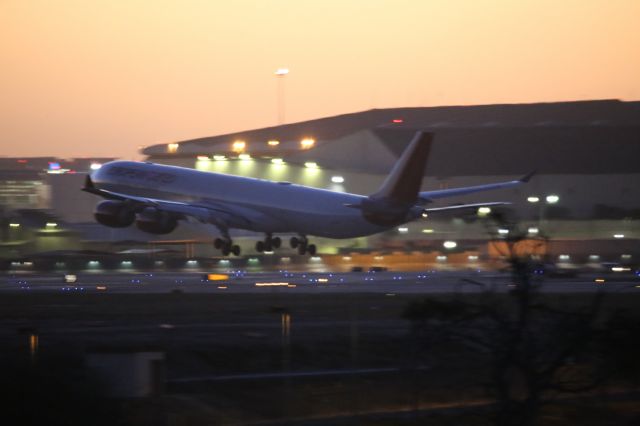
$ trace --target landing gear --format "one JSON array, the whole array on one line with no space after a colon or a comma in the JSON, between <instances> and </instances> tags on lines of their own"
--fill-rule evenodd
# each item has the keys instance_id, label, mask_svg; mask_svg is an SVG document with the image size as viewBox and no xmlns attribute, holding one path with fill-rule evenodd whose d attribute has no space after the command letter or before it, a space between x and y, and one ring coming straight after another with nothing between
<instances>
[{"instance_id":1,"label":"landing gear","mask_svg":"<svg viewBox=\"0 0 640 426\"><path fill-rule=\"evenodd\" d=\"M267 234L265 240L257 242L255 247L257 252L268 252L281 247L281 239L278 237L274 237L273 238L271 234Z\"/></svg>"},{"instance_id":2,"label":"landing gear","mask_svg":"<svg viewBox=\"0 0 640 426\"><path fill-rule=\"evenodd\" d=\"M234 245L229 237L224 237L222 238L216 238L214 241L214 247L220 250L224 256L228 256L230 254L234 254L235 256L239 256L241 252L239 245Z\"/></svg>"},{"instance_id":3,"label":"landing gear","mask_svg":"<svg viewBox=\"0 0 640 426\"><path fill-rule=\"evenodd\" d=\"M313 244L308 244L308 240L305 236L301 235L300 237L292 237L290 240L290 246L294 249L298 248L298 254L303 255L308 253L312 256L316 255L317 247Z\"/></svg>"}]
</instances>

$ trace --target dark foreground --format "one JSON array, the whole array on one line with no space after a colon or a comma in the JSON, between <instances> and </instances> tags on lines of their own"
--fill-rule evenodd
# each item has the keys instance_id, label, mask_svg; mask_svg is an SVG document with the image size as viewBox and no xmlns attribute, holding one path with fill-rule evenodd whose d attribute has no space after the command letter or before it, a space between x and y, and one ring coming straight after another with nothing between
<instances>
[{"instance_id":1,"label":"dark foreground","mask_svg":"<svg viewBox=\"0 0 640 426\"><path fill-rule=\"evenodd\" d=\"M0 300L0 343L2 347L2 408L4 424L91 425L196 425L213 424L378 425L490 425L494 419L492 412L493 394L486 390L491 379L482 354L466 350L456 341L425 345L425 332L420 321L406 319L407 305L423 300L425 295L399 294L289 294L276 292L267 294L197 294L179 293L157 294L59 293L3 294ZM544 397L553 399L542 410L537 424L625 425L640 424L640 407L633 366L629 366L625 378L615 371L594 386L572 393L547 392ZM127 359L149 352L162 358L153 365L146 396L124 399L109 383L113 376L126 370ZM618 294L608 296L602 311L604 316L617 312L639 312L639 296ZM550 305L576 308L590 304L592 295L544 295ZM116 360L109 377L92 367L92 359L108 354ZM575 359L579 374L588 374L589 359ZM452 295L433 295L429 298L448 303ZM141 371L128 369L129 380Z\"/></svg>"}]
</instances>

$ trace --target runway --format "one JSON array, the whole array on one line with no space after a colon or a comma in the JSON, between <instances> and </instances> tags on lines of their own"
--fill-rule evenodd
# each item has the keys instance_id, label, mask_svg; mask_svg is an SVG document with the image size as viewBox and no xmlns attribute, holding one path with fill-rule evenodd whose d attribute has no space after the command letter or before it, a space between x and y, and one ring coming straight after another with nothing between
<instances>
[{"instance_id":1,"label":"runway","mask_svg":"<svg viewBox=\"0 0 640 426\"><path fill-rule=\"evenodd\" d=\"M464 292L475 293L485 291L507 292L515 286L509 273L473 271L376 272L322 273L280 271L276 272L250 272L238 270L218 273L208 278L206 272L131 272L127 273L107 272L91 272L72 275L62 273L5 275L0 280L0 292L58 292L77 293L86 292L133 293L290 293L326 294L331 293L380 293L390 295ZM531 277L531 281L543 292L586 293L603 290L611 292L640 292L640 277L632 274L622 275L609 274L601 275L591 273L569 278Z\"/></svg>"}]
</instances>

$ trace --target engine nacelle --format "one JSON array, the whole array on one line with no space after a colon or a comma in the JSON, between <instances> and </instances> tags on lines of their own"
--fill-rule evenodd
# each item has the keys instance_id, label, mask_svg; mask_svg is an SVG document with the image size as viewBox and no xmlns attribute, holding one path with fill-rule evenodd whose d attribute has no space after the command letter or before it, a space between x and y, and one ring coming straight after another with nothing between
<instances>
[{"instance_id":1,"label":"engine nacelle","mask_svg":"<svg viewBox=\"0 0 640 426\"><path fill-rule=\"evenodd\" d=\"M96 207L94 212L94 216L97 222L108 227L119 228L129 227L135 220L135 215L133 211L126 206L120 201L106 200L99 203Z\"/></svg>"},{"instance_id":2,"label":"engine nacelle","mask_svg":"<svg viewBox=\"0 0 640 426\"><path fill-rule=\"evenodd\" d=\"M171 214L151 207L147 207L137 215L136 222L136 226L141 230L148 233L157 234L167 234L172 232L177 226L177 218Z\"/></svg>"}]
</instances>

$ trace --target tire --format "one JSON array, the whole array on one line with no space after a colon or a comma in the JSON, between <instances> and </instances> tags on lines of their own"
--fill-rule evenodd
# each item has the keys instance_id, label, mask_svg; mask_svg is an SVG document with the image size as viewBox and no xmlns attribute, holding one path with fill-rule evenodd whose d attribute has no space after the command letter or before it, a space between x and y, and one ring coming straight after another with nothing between
<instances>
[{"instance_id":1,"label":"tire","mask_svg":"<svg viewBox=\"0 0 640 426\"><path fill-rule=\"evenodd\" d=\"M296 248L300 245L300 242L298 238L296 237L291 237L290 242L290 244L291 248L295 249Z\"/></svg>"},{"instance_id":2,"label":"tire","mask_svg":"<svg viewBox=\"0 0 640 426\"><path fill-rule=\"evenodd\" d=\"M312 256L315 256L317 251L316 246L315 244L309 244L307 248L308 253Z\"/></svg>"},{"instance_id":3,"label":"tire","mask_svg":"<svg viewBox=\"0 0 640 426\"><path fill-rule=\"evenodd\" d=\"M217 249L221 249L223 247L224 243L223 239L217 238L214 240L214 247Z\"/></svg>"},{"instance_id":4,"label":"tire","mask_svg":"<svg viewBox=\"0 0 640 426\"><path fill-rule=\"evenodd\" d=\"M257 241L255 247L256 251L261 253L265 251L265 245L263 241Z\"/></svg>"},{"instance_id":5,"label":"tire","mask_svg":"<svg viewBox=\"0 0 640 426\"><path fill-rule=\"evenodd\" d=\"M239 256L241 252L240 247L238 245L234 245L231 247L231 251L235 256Z\"/></svg>"},{"instance_id":6,"label":"tire","mask_svg":"<svg viewBox=\"0 0 640 426\"><path fill-rule=\"evenodd\" d=\"M280 237L274 237L276 238L272 238L271 245L272 243L273 248L277 249L281 247L281 245L282 241Z\"/></svg>"}]
</instances>

